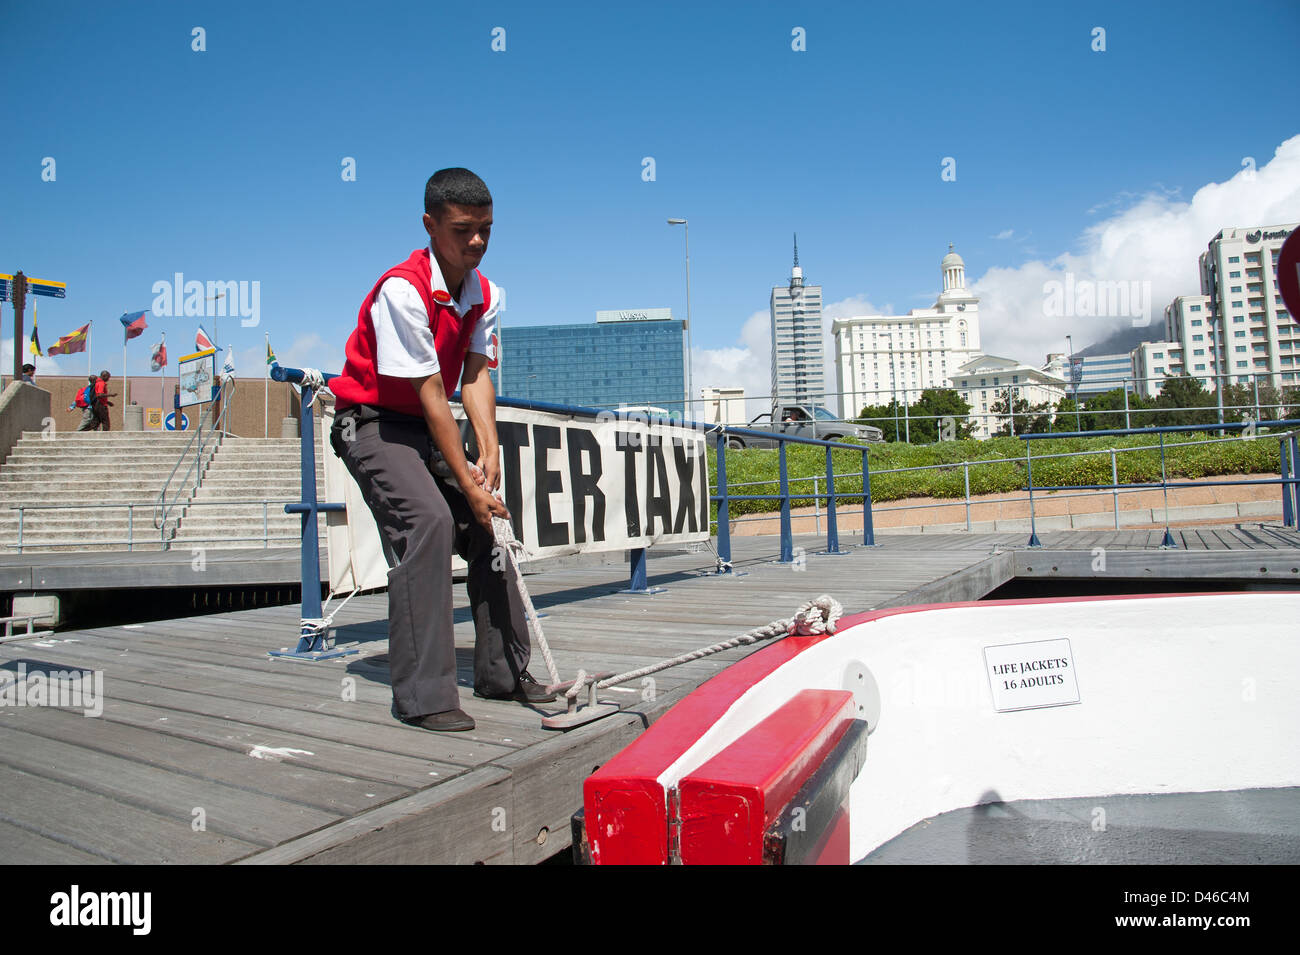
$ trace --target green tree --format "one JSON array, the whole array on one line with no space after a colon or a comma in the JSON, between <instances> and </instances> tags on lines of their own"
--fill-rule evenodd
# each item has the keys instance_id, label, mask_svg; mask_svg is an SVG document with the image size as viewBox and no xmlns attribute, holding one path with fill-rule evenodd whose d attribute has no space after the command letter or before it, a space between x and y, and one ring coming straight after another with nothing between
<instances>
[{"instance_id":1,"label":"green tree","mask_svg":"<svg viewBox=\"0 0 1300 955\"><path fill-rule=\"evenodd\" d=\"M1216 402L1198 379L1185 375L1166 375L1159 398L1155 401L1155 407L1162 410L1159 423L1163 425L1199 425L1216 423L1218 419L1216 410L1212 407Z\"/></svg>"},{"instance_id":2,"label":"green tree","mask_svg":"<svg viewBox=\"0 0 1300 955\"><path fill-rule=\"evenodd\" d=\"M901 405L895 400L885 405L872 405L864 406L856 419L857 423L876 427L882 430L884 440L888 442L899 442L903 433L903 413Z\"/></svg>"},{"instance_id":3,"label":"green tree","mask_svg":"<svg viewBox=\"0 0 1300 955\"><path fill-rule=\"evenodd\" d=\"M991 434L995 437L1012 436L1014 427L1014 435L1029 433L1045 433L1051 431L1051 406L1049 401L1030 406L1026 399L1017 397L1011 402L1011 389L998 392L1000 398L989 405L991 414L1000 416L997 427Z\"/></svg>"},{"instance_id":4,"label":"green tree","mask_svg":"<svg viewBox=\"0 0 1300 955\"><path fill-rule=\"evenodd\" d=\"M1285 418L1293 419L1300 416L1300 386L1286 386L1282 390L1280 401L1283 406L1283 414Z\"/></svg>"},{"instance_id":5,"label":"green tree","mask_svg":"<svg viewBox=\"0 0 1300 955\"><path fill-rule=\"evenodd\" d=\"M968 419L971 408L955 389L925 388L917 402L909 407L909 415L916 417L911 421L910 431L912 444L933 443L944 440L965 440L971 436L973 426Z\"/></svg>"},{"instance_id":6,"label":"green tree","mask_svg":"<svg viewBox=\"0 0 1300 955\"><path fill-rule=\"evenodd\" d=\"M1143 427L1151 422L1143 421L1134 412L1148 406L1137 393L1129 393L1127 403L1130 414L1127 425L1124 412L1125 406L1125 394L1123 388L1116 388L1087 398L1083 404L1084 410L1080 417L1083 429L1091 431L1121 429L1128 427Z\"/></svg>"}]
</instances>

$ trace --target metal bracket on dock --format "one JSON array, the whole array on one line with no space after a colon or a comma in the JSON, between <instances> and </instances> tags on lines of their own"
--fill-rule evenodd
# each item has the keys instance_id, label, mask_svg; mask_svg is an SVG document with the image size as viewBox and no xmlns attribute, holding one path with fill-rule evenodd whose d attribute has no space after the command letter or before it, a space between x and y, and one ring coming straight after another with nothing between
<instances>
[{"instance_id":1,"label":"metal bracket on dock","mask_svg":"<svg viewBox=\"0 0 1300 955\"><path fill-rule=\"evenodd\" d=\"M580 705L576 696L566 698L566 712L542 718L542 727L550 729L571 729L619 712L620 706L616 701L603 701L598 698L598 681L616 675L612 671L592 675L587 685L588 699L585 704ZM564 693L571 689L576 681L567 681L559 684L548 686L548 690L559 693Z\"/></svg>"},{"instance_id":2,"label":"metal bracket on dock","mask_svg":"<svg viewBox=\"0 0 1300 955\"><path fill-rule=\"evenodd\" d=\"M296 659L311 662L338 658L360 652L356 647L340 648L336 646L327 646L328 628L321 628L305 623L302 628L302 634L294 650L283 649L276 651L268 651L268 656Z\"/></svg>"}]
</instances>

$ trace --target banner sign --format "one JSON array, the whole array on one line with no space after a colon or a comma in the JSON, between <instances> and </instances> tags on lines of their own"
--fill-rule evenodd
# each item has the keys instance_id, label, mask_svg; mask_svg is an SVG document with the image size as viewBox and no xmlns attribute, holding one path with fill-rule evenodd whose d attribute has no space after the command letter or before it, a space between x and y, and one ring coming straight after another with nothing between
<instances>
[{"instance_id":1,"label":"banner sign","mask_svg":"<svg viewBox=\"0 0 1300 955\"><path fill-rule=\"evenodd\" d=\"M526 560L586 552L643 548L662 543L702 542L709 539L709 492L705 433L636 414L622 420L609 413L594 418L497 407L502 492ZM347 502L346 528L338 518L328 520L331 581L333 589L385 587L387 570L377 528L355 482L328 445L332 413L323 417L321 438L325 443L327 500ZM477 458L470 427L459 404L451 407L470 446L469 461Z\"/></svg>"},{"instance_id":2,"label":"banner sign","mask_svg":"<svg viewBox=\"0 0 1300 955\"><path fill-rule=\"evenodd\" d=\"M216 349L209 349L179 358L178 363L179 403L182 408L214 400L216 379L215 366Z\"/></svg>"}]
</instances>

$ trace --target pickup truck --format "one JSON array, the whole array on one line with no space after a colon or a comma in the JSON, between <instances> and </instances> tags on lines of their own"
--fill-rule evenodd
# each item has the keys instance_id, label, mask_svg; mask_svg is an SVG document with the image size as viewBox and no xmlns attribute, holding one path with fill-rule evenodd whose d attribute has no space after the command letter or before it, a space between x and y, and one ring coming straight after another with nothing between
<instances>
[{"instance_id":1,"label":"pickup truck","mask_svg":"<svg viewBox=\"0 0 1300 955\"><path fill-rule=\"evenodd\" d=\"M846 438L876 442L884 440L881 429L839 420L824 407L799 405L775 406L774 412L759 414L744 427L750 430L771 432L793 436L823 440L840 440ZM778 441L749 434L728 434L727 443L728 448L776 448Z\"/></svg>"}]
</instances>

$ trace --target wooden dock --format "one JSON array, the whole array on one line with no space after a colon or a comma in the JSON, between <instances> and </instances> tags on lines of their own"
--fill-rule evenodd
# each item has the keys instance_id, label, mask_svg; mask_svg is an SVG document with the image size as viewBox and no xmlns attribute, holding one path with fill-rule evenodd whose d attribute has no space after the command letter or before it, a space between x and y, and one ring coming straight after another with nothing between
<instances>
[{"instance_id":1,"label":"wooden dock","mask_svg":"<svg viewBox=\"0 0 1300 955\"><path fill-rule=\"evenodd\" d=\"M356 597L335 617L337 643L357 645L357 655L313 664L269 658L266 651L293 645L298 629L297 608L268 608L143 624L81 630L0 645L0 670L10 674L78 670L103 672L103 715L86 718L78 708L0 705L0 862L9 863L537 863L569 845L569 817L580 805L582 780L683 695L751 650L733 650L604 693L622 704L622 712L564 734L540 728L541 714L562 709L477 700L471 694L473 631L463 587L457 586L456 632L464 708L479 724L473 733L440 735L405 726L391 717L385 596ZM1190 579L1300 583L1300 534L1275 524L1175 530L1179 550L1160 551L1161 531L1044 533L1042 549L1027 550L1025 534L888 536L875 548L847 547L846 555L821 555L822 539L796 538L795 564L777 564L775 538L737 538L733 564L743 575L717 576L711 551L651 556L650 584L668 590L656 596L626 595L627 565L565 566L526 578L563 677L578 670L628 670L790 616L802 601L829 592L851 612L885 606L978 598L1016 577L1169 578L1171 591ZM531 673L544 679L545 667L535 651Z\"/></svg>"}]
</instances>

